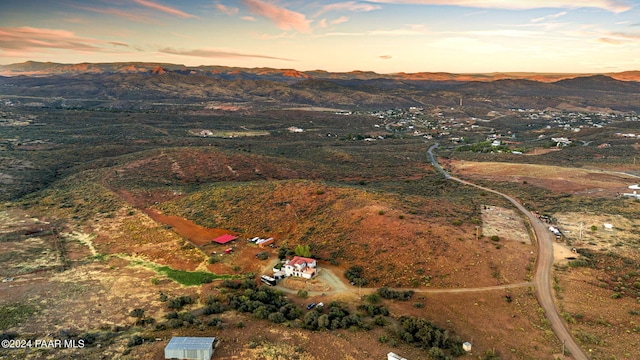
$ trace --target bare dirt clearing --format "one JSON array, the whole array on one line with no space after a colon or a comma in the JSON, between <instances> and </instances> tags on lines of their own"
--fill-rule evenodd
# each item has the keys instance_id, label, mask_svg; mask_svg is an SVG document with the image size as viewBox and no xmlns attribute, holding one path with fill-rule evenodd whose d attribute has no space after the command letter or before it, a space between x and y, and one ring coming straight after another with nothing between
<instances>
[{"instance_id":1,"label":"bare dirt clearing","mask_svg":"<svg viewBox=\"0 0 640 360\"><path fill-rule=\"evenodd\" d=\"M531 244L531 238L523 220L520 213L514 210L500 207L483 205L482 210L482 235L489 237L498 236L500 240L519 241L527 244Z\"/></svg>"},{"instance_id":2,"label":"bare dirt clearing","mask_svg":"<svg viewBox=\"0 0 640 360\"><path fill-rule=\"evenodd\" d=\"M170 225L174 231L194 244L198 246L202 246L211 244L213 238L226 234L234 233L228 230L202 227L188 220L178 216L170 216L162 214L159 210L151 209L145 209L145 213L157 222Z\"/></svg>"},{"instance_id":3,"label":"bare dirt clearing","mask_svg":"<svg viewBox=\"0 0 640 360\"><path fill-rule=\"evenodd\" d=\"M640 228L640 219L629 219L619 215L607 214L592 214L586 213L567 213L553 214L556 218L559 227L573 246L590 248L595 250L606 249L623 245L639 248L640 244L636 231ZM604 224L608 224L612 227L608 230Z\"/></svg>"},{"instance_id":4,"label":"bare dirt clearing","mask_svg":"<svg viewBox=\"0 0 640 360\"><path fill-rule=\"evenodd\" d=\"M454 173L462 175L497 181L527 182L530 184L556 192L592 196L615 197L617 193L624 191L629 185L637 182L637 178L619 173L611 173L598 170L583 169L531 164L522 164L495 162L480 162L458 161L453 160L450 165Z\"/></svg>"}]
</instances>

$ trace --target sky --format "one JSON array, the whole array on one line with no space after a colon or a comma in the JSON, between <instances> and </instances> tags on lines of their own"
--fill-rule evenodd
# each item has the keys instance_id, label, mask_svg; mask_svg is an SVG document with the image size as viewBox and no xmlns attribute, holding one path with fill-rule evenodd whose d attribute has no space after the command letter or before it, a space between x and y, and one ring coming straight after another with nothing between
<instances>
[{"instance_id":1,"label":"sky","mask_svg":"<svg viewBox=\"0 0 640 360\"><path fill-rule=\"evenodd\" d=\"M18 63L30 60L62 63L143 61L182 64L189 66L214 65L342 72L358 70L382 73L417 72L485 73L490 72L599 73L640 70L640 0L372 0L368 1L294 0L17 0L0 0L0 64Z\"/></svg>"}]
</instances>

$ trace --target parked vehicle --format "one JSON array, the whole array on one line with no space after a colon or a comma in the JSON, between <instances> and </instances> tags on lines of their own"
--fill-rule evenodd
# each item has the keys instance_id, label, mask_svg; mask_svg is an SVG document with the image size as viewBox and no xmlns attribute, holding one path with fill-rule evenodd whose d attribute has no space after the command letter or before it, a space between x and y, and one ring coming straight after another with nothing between
<instances>
[{"instance_id":1,"label":"parked vehicle","mask_svg":"<svg viewBox=\"0 0 640 360\"><path fill-rule=\"evenodd\" d=\"M275 286L276 284L276 279L273 278L266 275L262 275L261 278L261 282L266 284L270 286Z\"/></svg>"},{"instance_id":2,"label":"parked vehicle","mask_svg":"<svg viewBox=\"0 0 640 360\"><path fill-rule=\"evenodd\" d=\"M307 310L311 310L312 309L317 305L315 304L317 303L313 302L311 303L307 306Z\"/></svg>"}]
</instances>

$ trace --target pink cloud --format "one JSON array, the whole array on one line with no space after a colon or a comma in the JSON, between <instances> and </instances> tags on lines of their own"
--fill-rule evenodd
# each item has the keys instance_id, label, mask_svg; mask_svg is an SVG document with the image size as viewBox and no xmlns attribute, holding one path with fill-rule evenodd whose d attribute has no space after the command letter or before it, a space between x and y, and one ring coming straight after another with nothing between
<instances>
[{"instance_id":1,"label":"pink cloud","mask_svg":"<svg viewBox=\"0 0 640 360\"><path fill-rule=\"evenodd\" d=\"M331 24L337 25L349 21L349 18L345 16L342 16L336 19L331 21Z\"/></svg>"},{"instance_id":2,"label":"pink cloud","mask_svg":"<svg viewBox=\"0 0 640 360\"><path fill-rule=\"evenodd\" d=\"M630 42L627 40L616 39L605 37L601 37L603 38L599 38L597 41L602 43L614 45L619 45L624 44Z\"/></svg>"},{"instance_id":3,"label":"pink cloud","mask_svg":"<svg viewBox=\"0 0 640 360\"><path fill-rule=\"evenodd\" d=\"M310 25L311 21L307 19L305 15L300 13L289 10L285 8L276 6L267 2L260 0L243 0L243 3L248 7L250 12L264 17L269 19L275 23L277 27L283 30L295 30L302 33L310 33L311 29Z\"/></svg>"},{"instance_id":4,"label":"pink cloud","mask_svg":"<svg viewBox=\"0 0 640 360\"><path fill-rule=\"evenodd\" d=\"M618 32L614 32L610 34L612 35L626 39L635 40L640 40L640 33L632 33Z\"/></svg>"},{"instance_id":5,"label":"pink cloud","mask_svg":"<svg viewBox=\"0 0 640 360\"><path fill-rule=\"evenodd\" d=\"M318 27L322 28L326 28L328 26L327 21L327 20L323 18L324 19L321 19L318 23Z\"/></svg>"},{"instance_id":6,"label":"pink cloud","mask_svg":"<svg viewBox=\"0 0 640 360\"><path fill-rule=\"evenodd\" d=\"M171 48L164 48L159 50L159 52L168 54L184 56L191 56L209 58L253 58L272 59L277 60L292 61L291 59L281 58L265 55L240 53L214 49L204 49L182 50L178 50Z\"/></svg>"},{"instance_id":7,"label":"pink cloud","mask_svg":"<svg viewBox=\"0 0 640 360\"><path fill-rule=\"evenodd\" d=\"M158 23L155 19L141 14L131 13L133 12L112 8L100 8L85 6L75 6L79 9L100 14L109 15L120 17L128 19L132 21L150 23Z\"/></svg>"},{"instance_id":8,"label":"pink cloud","mask_svg":"<svg viewBox=\"0 0 640 360\"><path fill-rule=\"evenodd\" d=\"M367 12L375 10L381 9L380 5L367 4L363 3L359 3L352 1L347 1L349 2L336 3L323 6L319 12L314 16L318 16L325 13L333 11L340 11L363 12Z\"/></svg>"},{"instance_id":9,"label":"pink cloud","mask_svg":"<svg viewBox=\"0 0 640 360\"><path fill-rule=\"evenodd\" d=\"M23 27L0 27L0 50L5 51L37 51L47 49L53 49L89 52L104 51L101 47L108 43L103 41L89 38L78 37L72 32L66 30ZM124 43L116 43L122 47ZM110 44L117 45L114 42Z\"/></svg>"},{"instance_id":10,"label":"pink cloud","mask_svg":"<svg viewBox=\"0 0 640 360\"><path fill-rule=\"evenodd\" d=\"M493 8L522 10L527 9L550 8L564 8L571 9L587 7L598 8L616 13L621 13L633 8L628 2L619 0L583 0L579 1L571 0L520 0L516 1L494 0L369 0L375 3L400 4L441 5L458 6L480 8Z\"/></svg>"},{"instance_id":11,"label":"pink cloud","mask_svg":"<svg viewBox=\"0 0 640 360\"><path fill-rule=\"evenodd\" d=\"M174 15L184 18L198 18L197 16L183 12L183 11L170 7L146 0L134 0L134 2L140 5L157 10L163 12Z\"/></svg>"},{"instance_id":12,"label":"pink cloud","mask_svg":"<svg viewBox=\"0 0 640 360\"><path fill-rule=\"evenodd\" d=\"M250 16L243 16L239 18L246 21L256 21L256 19L254 17Z\"/></svg>"},{"instance_id":13,"label":"pink cloud","mask_svg":"<svg viewBox=\"0 0 640 360\"><path fill-rule=\"evenodd\" d=\"M127 43L114 41L107 42L116 47L122 47L127 48L130 46Z\"/></svg>"},{"instance_id":14,"label":"pink cloud","mask_svg":"<svg viewBox=\"0 0 640 360\"><path fill-rule=\"evenodd\" d=\"M234 7L235 8L231 8L219 3L217 3L216 6L217 9L221 12L227 15L235 15L238 13L239 9Z\"/></svg>"}]
</instances>

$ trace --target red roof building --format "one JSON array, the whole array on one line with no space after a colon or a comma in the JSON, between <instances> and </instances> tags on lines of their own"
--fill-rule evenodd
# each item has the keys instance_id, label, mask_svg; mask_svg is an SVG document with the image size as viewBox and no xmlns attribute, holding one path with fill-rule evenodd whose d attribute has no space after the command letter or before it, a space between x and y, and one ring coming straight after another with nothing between
<instances>
[{"instance_id":1,"label":"red roof building","mask_svg":"<svg viewBox=\"0 0 640 360\"><path fill-rule=\"evenodd\" d=\"M316 273L316 268L317 264L315 259L295 256L290 260L288 260L282 268L286 275L287 276L293 276L302 277L307 279L311 279Z\"/></svg>"},{"instance_id":2,"label":"red roof building","mask_svg":"<svg viewBox=\"0 0 640 360\"><path fill-rule=\"evenodd\" d=\"M235 236L229 234L225 234L221 236L213 239L212 241L221 244L225 244L238 238L239 237Z\"/></svg>"}]
</instances>

